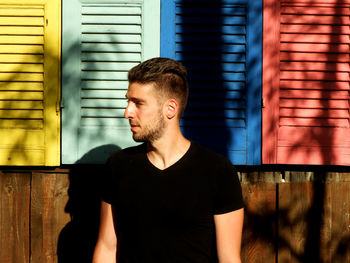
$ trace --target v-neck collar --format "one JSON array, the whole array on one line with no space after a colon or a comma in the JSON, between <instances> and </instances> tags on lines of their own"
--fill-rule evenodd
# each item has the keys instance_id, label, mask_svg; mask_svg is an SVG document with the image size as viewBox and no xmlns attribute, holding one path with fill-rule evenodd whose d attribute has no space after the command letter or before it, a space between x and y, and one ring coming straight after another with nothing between
<instances>
[{"instance_id":1,"label":"v-neck collar","mask_svg":"<svg viewBox=\"0 0 350 263\"><path fill-rule=\"evenodd\" d=\"M164 169L161 169L155 166L149 159L147 155L147 146L145 143L144 149L144 153L143 155L145 159L145 162L150 169L156 172L161 174L165 173L170 170L174 169L179 166L189 158L190 154L193 150L194 146L194 144L191 140L190 142L190 146L187 150L182 156L182 157L173 164L169 166Z\"/></svg>"}]
</instances>

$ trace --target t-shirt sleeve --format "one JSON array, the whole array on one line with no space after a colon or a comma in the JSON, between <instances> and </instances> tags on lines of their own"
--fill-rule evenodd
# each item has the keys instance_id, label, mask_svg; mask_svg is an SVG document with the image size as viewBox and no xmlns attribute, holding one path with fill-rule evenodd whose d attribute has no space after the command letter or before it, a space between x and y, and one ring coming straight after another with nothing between
<instances>
[{"instance_id":1,"label":"t-shirt sleeve","mask_svg":"<svg viewBox=\"0 0 350 263\"><path fill-rule=\"evenodd\" d=\"M241 187L238 176L236 170L229 160L225 160L224 163L216 168L216 174L214 175L213 190L213 194L214 214L221 214L226 213L243 208L243 201Z\"/></svg>"}]
</instances>

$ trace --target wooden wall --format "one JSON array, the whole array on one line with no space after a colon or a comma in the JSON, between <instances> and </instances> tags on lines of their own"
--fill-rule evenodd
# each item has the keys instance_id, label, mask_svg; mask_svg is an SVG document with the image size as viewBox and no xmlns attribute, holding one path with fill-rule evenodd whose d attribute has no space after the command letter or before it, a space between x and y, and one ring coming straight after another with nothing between
<instances>
[{"instance_id":1,"label":"wooden wall","mask_svg":"<svg viewBox=\"0 0 350 263\"><path fill-rule=\"evenodd\" d=\"M331 172L317 171L303 172L277 171L273 172L261 171L241 171L240 173L245 203L245 223L242 247L242 259L244 263L295 262L350 262L350 172ZM100 167L82 165L67 169L43 170L4 170L0 172L0 263L41 262L60 263L65 262L90 262L95 241L97 236L99 215L98 182Z\"/></svg>"}]
</instances>

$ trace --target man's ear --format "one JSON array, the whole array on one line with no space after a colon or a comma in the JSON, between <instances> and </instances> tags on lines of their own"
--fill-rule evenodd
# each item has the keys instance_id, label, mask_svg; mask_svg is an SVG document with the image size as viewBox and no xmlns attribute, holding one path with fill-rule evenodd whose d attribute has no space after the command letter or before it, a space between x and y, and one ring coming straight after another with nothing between
<instances>
[{"instance_id":1,"label":"man's ear","mask_svg":"<svg viewBox=\"0 0 350 263\"><path fill-rule=\"evenodd\" d=\"M168 119L171 119L175 117L178 113L179 105L176 99L172 98L168 100L166 104L166 115Z\"/></svg>"}]
</instances>

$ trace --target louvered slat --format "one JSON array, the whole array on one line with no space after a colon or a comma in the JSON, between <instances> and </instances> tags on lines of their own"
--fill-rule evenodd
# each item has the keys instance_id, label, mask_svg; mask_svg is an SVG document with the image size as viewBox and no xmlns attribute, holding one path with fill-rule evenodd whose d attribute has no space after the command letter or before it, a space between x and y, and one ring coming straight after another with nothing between
<instances>
[{"instance_id":1,"label":"louvered slat","mask_svg":"<svg viewBox=\"0 0 350 263\"><path fill-rule=\"evenodd\" d=\"M334 5L326 1L321 4L304 4L300 6L296 3L281 3L281 21L280 34L281 39L280 50L281 54L280 71L281 90L280 95L280 126L323 127L349 127L349 50L349 37L350 33L349 24L349 7Z\"/></svg>"},{"instance_id":2,"label":"louvered slat","mask_svg":"<svg viewBox=\"0 0 350 263\"><path fill-rule=\"evenodd\" d=\"M133 140L128 121L123 116L127 102L125 96L128 87L127 74L128 70L142 61L152 57L159 56L160 0L67 0L63 0L63 18L62 69L63 100L62 121L63 125L62 134L62 163L71 164L76 162L95 163L104 163L112 150L135 145Z\"/></svg>"},{"instance_id":3,"label":"louvered slat","mask_svg":"<svg viewBox=\"0 0 350 263\"><path fill-rule=\"evenodd\" d=\"M42 129L44 120L43 94L44 90L44 6L8 5L0 5L0 105L0 128L15 128ZM34 34L30 29L34 30Z\"/></svg>"},{"instance_id":4,"label":"louvered slat","mask_svg":"<svg viewBox=\"0 0 350 263\"><path fill-rule=\"evenodd\" d=\"M29 0L25 1L15 0L5 0L0 2L0 165L51 166L56 166L60 164L60 116L59 111L60 77L60 31L61 17L59 0Z\"/></svg>"},{"instance_id":5,"label":"louvered slat","mask_svg":"<svg viewBox=\"0 0 350 263\"><path fill-rule=\"evenodd\" d=\"M187 67L189 74L190 95L188 105L181 122L182 127L245 127L245 95L246 67L245 63L246 41L246 6L237 4L224 4L213 2L204 2L199 5L195 2L184 2L177 3L175 10L176 16L175 23L175 59L179 60ZM232 96L235 90L239 91Z\"/></svg>"},{"instance_id":6,"label":"louvered slat","mask_svg":"<svg viewBox=\"0 0 350 263\"><path fill-rule=\"evenodd\" d=\"M126 106L125 95L128 86L127 79L127 70L141 62L141 6L133 6L111 5L110 8L103 8L93 5L82 5L82 26L83 30L82 39L82 60L81 64L82 70L82 87L83 85L81 100L82 109L81 116L83 125L93 125L93 123L101 125L112 125L113 121L115 125L126 124L128 122L117 120L123 118L123 110ZM109 10L108 15L102 11L107 9ZM106 85L101 85L100 81L104 81ZM118 87L115 86L115 81L118 81ZM105 104L107 98L109 103Z\"/></svg>"}]
</instances>

